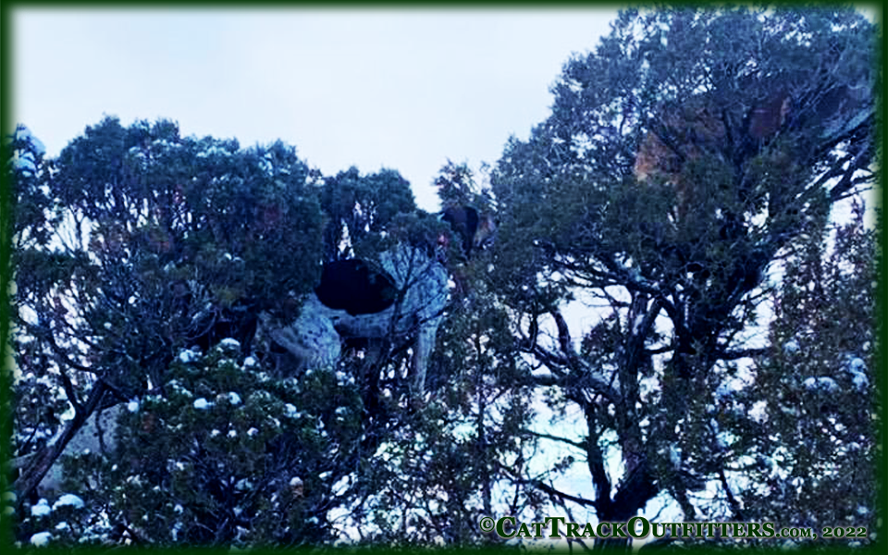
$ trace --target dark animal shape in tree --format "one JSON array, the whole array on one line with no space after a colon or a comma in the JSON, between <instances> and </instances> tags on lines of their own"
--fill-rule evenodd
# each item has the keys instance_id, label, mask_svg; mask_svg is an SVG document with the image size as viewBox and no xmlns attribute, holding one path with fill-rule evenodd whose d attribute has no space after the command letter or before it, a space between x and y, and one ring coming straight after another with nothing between
<instances>
[{"instance_id":1,"label":"dark animal shape in tree","mask_svg":"<svg viewBox=\"0 0 888 555\"><path fill-rule=\"evenodd\" d=\"M740 103L729 104L719 100L711 93L694 96L679 106L671 105L664 106L640 145L635 161L634 174L638 181L659 178L675 187L677 203L677 217L680 222L708 198L707 191L698 189L681 176L687 165L708 155L740 167L754 156L786 126L791 107L791 97L781 89L766 95L746 110L737 107Z\"/></svg>"},{"instance_id":2,"label":"dark animal shape in tree","mask_svg":"<svg viewBox=\"0 0 888 555\"><path fill-rule=\"evenodd\" d=\"M443 265L422 249L406 245L400 245L381 254L379 262L386 277L392 280L396 301L379 312L350 313L344 308L333 308L322 301L318 292L306 298L296 319L282 326L273 324L267 314L260 317L272 340L295 356L303 367L335 367L341 356L343 341L388 338L396 342L408 341L412 347L410 391L415 395L423 394L428 362L443 315L448 296L448 274Z\"/></svg>"},{"instance_id":3,"label":"dark animal shape in tree","mask_svg":"<svg viewBox=\"0 0 888 555\"><path fill-rule=\"evenodd\" d=\"M633 170L638 181L658 177L676 188L679 221L701 201L705 201L706 191L695 191L693 184L684 182L680 175L688 163L707 155L714 156L741 169L766 146L786 132L796 131L803 127L814 128L825 145L835 144L873 114L871 89L865 84L827 84L800 95L794 95L782 85L769 83L756 76L743 78L736 92L717 91L695 95L679 105L667 104L660 108L660 115L654 120L639 147ZM762 90L756 98L740 98L745 90Z\"/></svg>"},{"instance_id":4,"label":"dark animal shape in tree","mask_svg":"<svg viewBox=\"0 0 888 555\"><path fill-rule=\"evenodd\" d=\"M873 115L872 93L866 84L839 84L826 79L825 83L800 93L756 76L744 79L737 88L730 87L693 96L682 102L662 105L640 144L633 169L637 182L659 183L673 188L675 205L669 216L671 230L654 233L654 242L662 255L677 258L689 292L699 300L685 318L686 331L678 337L678 353L694 353L693 339L703 336L709 322L726 318L725 308L760 284L772 254L766 241L751 231L750 217L766 207L771 218L784 226L801 225L787 216L799 210L778 180L761 180L758 164L765 164L765 173L792 174L784 165L804 163L795 156L795 144L816 141L816 148L828 151L862 129Z\"/></svg>"},{"instance_id":5,"label":"dark animal shape in tree","mask_svg":"<svg viewBox=\"0 0 888 555\"><path fill-rule=\"evenodd\" d=\"M321 303L330 308L345 311L352 316L382 312L394 304L398 291L391 276L384 272L376 269L361 259L349 259L324 264L320 284L314 291Z\"/></svg>"},{"instance_id":6,"label":"dark animal shape in tree","mask_svg":"<svg viewBox=\"0 0 888 555\"><path fill-rule=\"evenodd\" d=\"M444 208L441 219L449 223L454 232L459 235L462 240L462 250L468 258L473 248L482 248L491 242L496 226L491 214L479 214L478 210L470 206L455 205Z\"/></svg>"}]
</instances>

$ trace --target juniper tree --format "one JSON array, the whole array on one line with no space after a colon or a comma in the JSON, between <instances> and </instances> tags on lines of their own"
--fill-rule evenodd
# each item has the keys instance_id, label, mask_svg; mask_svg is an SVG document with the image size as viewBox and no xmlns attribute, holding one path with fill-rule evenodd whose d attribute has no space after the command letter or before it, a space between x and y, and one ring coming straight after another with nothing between
<instances>
[{"instance_id":1,"label":"juniper tree","mask_svg":"<svg viewBox=\"0 0 888 555\"><path fill-rule=\"evenodd\" d=\"M554 500L589 508L603 521L626 521L659 495L667 495L681 508L685 519L742 518L743 493L730 485L734 470L742 476L742 450L725 453L711 424L718 412L719 394L740 368L749 373L752 358L768 350L743 336L764 322L758 311L773 283L765 274L798 245L818 241L833 204L869 186L876 178L874 89L879 79L875 69L876 35L873 25L853 9L723 8L623 11L609 33L591 53L571 57L554 85L551 115L534 128L528 141L511 139L491 176L501 219L494 283L513 311L514 329L525 353L549 373L528 378L540 388L555 388L557 403L578 406L586 426L578 439L569 433L563 443L584 446L593 496L587 499L541 484ZM564 314L570 301L584 302L597 322L582 330ZM719 503L698 501L695 497L709 482L721 487ZM621 458L621 473L608 473L608 460ZM763 400L767 394L751 385L748 394Z\"/></svg>"}]
</instances>

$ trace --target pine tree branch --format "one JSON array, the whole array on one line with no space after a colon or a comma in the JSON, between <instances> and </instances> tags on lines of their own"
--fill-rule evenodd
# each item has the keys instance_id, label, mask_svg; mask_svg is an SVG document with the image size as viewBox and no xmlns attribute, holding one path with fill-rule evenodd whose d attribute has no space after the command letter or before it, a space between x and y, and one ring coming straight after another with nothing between
<instances>
[{"instance_id":1,"label":"pine tree branch","mask_svg":"<svg viewBox=\"0 0 888 555\"><path fill-rule=\"evenodd\" d=\"M570 445L579 449L585 451L586 447L585 444L568 439L562 437L535 431L526 428L522 430L525 431L524 432L539 438L560 442Z\"/></svg>"},{"instance_id":2,"label":"pine tree branch","mask_svg":"<svg viewBox=\"0 0 888 555\"><path fill-rule=\"evenodd\" d=\"M80 411L75 411L75 417L69 421L68 426L54 444L45 448L40 454L36 456L34 461L12 485L20 492L16 502L16 511L21 512L23 503L37 487L70 441L82 427L99 406L106 391L105 383L100 380L93 386L88 399Z\"/></svg>"}]
</instances>

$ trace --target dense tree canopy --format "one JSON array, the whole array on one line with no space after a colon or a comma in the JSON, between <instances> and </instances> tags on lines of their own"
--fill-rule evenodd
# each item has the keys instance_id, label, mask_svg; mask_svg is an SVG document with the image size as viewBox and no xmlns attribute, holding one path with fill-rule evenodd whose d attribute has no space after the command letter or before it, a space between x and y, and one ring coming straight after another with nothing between
<instances>
[{"instance_id":1,"label":"dense tree canopy","mask_svg":"<svg viewBox=\"0 0 888 555\"><path fill-rule=\"evenodd\" d=\"M748 464L749 451L726 446L718 420L731 419L738 425L729 432L741 447L762 433L752 406L770 395L755 380L767 379L749 365L781 347L760 345L743 334L762 322L763 299L780 284L775 273L793 261L802 247L821 249L831 205L875 181L875 36L872 25L853 11L822 9L739 9L711 11L680 9L641 13L625 10L595 52L572 58L551 90L555 96L551 116L534 129L528 141L512 140L495 170L492 181L502 223L498 239L498 283L514 310L523 349L549 371L536 382L557 387L564 401L581 407L587 429L584 442L595 498L585 501L602 520L626 521L661 492L668 492L688 519L744 518L736 478ZM599 322L581 333L578 349L562 310L575 295L598 307ZM821 329L809 337L826 350L860 354L865 338L856 334L857 344L832 345L830 335ZM725 506L693 501L709 480L720 482ZM748 397L740 412L722 413L724 391ZM873 430L869 401L856 397L871 442ZM604 463L615 455L624 459L622 474L610 476ZM873 329L871 312L858 313L860 329ZM873 291L861 283L860 301L871 306ZM823 460L819 472L834 473L840 463ZM783 522L814 522L807 518L782 516ZM543 327L548 324L556 340L546 342ZM848 446L834 440L828 448L833 453ZM820 364L837 367L836 352ZM826 298L806 310L822 312Z\"/></svg>"},{"instance_id":2,"label":"dense tree canopy","mask_svg":"<svg viewBox=\"0 0 888 555\"><path fill-rule=\"evenodd\" d=\"M447 161L436 180L443 210L438 216L417 209L408 182L394 169L365 175L355 168L324 177L283 142L244 148L234 140L182 137L171 121L125 125L110 117L88 128L52 159L22 126L3 147L15 216L3 212L3 238L11 240L14 460L18 541L27 544L202 544L219 546L373 544L421 546L499 544L505 540L477 529L481 516L513 515L528 523L550 516L620 522L664 508L669 520L771 522L789 526L854 525L875 531L878 398L876 394L875 240L858 199L850 221L831 224L832 209L877 181L875 28L851 9L624 10L595 50L569 58L554 85L552 112L525 140L511 139L481 191L469 167ZM318 286L324 262L368 276L396 245L409 245L447 267L451 287L422 393L407 387L414 342L393 337L345 338L334 364L306 364L284 353L267 326L293 322ZM106 412L115 423L90 453L64 450L90 417ZM56 492L40 482L58 460L65 463L64 482ZM469 209L497 232L480 241L470 234ZM565 478L587 481L591 494L564 489ZM405 294L385 282L386 309ZM595 546L626 547L626 541L598 541ZM559 431L558 423L570 413L579 417Z\"/></svg>"},{"instance_id":3,"label":"dense tree canopy","mask_svg":"<svg viewBox=\"0 0 888 555\"><path fill-rule=\"evenodd\" d=\"M510 361L509 334L489 345L484 326L503 326L503 318L467 328L460 310L448 314L447 350L436 361L435 390L448 401L405 408L411 345L385 338L365 342L349 339L337 367L307 368L281 355L259 320L292 322L305 295L316 289L323 262L359 256L372 262L391 245L406 243L433 255L440 237L453 233L446 224L415 208L408 183L393 170L362 176L355 168L328 179L311 169L284 143L242 149L235 141L181 137L175 124L165 121L124 126L109 117L72 141L57 159L44 159L37 140L20 127L9 144L10 176L17 202L13 251L15 327L12 343L16 362L15 452L21 540L38 542L49 532L56 542L243 545L318 545L356 536L364 541L416 544L479 542L473 523L504 492L493 492L493 483L508 481L521 491L519 476L497 466L524 453L520 423L530 416L519 395L507 393L506 380L486 384L487 376L505 373L493 359ZM104 431L97 425L99 452L62 452L91 415L112 414ZM77 497L64 497L41 480L58 458L66 466L61 489ZM41 495L58 502L48 521ZM477 345L471 355L462 344L471 336ZM486 357L480 372L469 364L478 357ZM472 461L464 469L450 466L457 460Z\"/></svg>"}]
</instances>

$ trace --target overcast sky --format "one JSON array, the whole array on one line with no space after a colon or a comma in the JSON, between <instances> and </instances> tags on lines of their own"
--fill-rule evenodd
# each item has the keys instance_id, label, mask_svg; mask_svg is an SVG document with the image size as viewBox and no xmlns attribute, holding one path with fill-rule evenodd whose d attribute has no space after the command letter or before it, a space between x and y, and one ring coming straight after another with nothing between
<instances>
[{"instance_id":1,"label":"overcast sky","mask_svg":"<svg viewBox=\"0 0 888 555\"><path fill-rule=\"evenodd\" d=\"M300 9L256 10L172 10L16 9L13 13L13 113L15 121L26 124L54 156L88 125L98 123L105 114L118 116L125 126L138 119L170 118L179 122L181 134L239 139L243 147L281 139L296 146L299 156L328 176L355 164L364 174L386 167L400 171L411 183L420 206L431 211L439 207L431 181L448 158L477 168L481 161L496 162L510 134L526 139L532 126L546 118L553 97L547 91L572 53L588 52L608 30L617 9L531 10L316 10Z\"/></svg>"}]
</instances>

